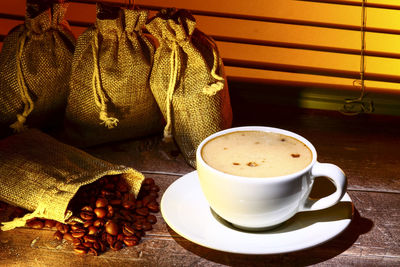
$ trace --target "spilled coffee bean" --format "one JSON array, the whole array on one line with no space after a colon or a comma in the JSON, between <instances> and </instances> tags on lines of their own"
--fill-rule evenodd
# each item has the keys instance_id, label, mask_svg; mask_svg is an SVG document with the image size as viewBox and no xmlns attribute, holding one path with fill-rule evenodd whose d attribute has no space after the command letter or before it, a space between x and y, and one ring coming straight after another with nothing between
<instances>
[{"instance_id":1,"label":"spilled coffee bean","mask_svg":"<svg viewBox=\"0 0 400 267\"><path fill-rule=\"evenodd\" d=\"M152 178L146 178L143 182L141 189L137 197L129 193L129 187L119 175L103 177L94 183L81 188L71 202L69 208L73 213L78 215L82 222L72 222L64 224L50 220L46 220L35 218L28 221L26 225L34 229L49 228L55 228L54 239L59 240L65 239L73 244L74 250L77 254L90 254L96 256L107 250L107 248L117 251L125 247L129 247L138 245L145 232L153 229L152 225L157 222L157 217L150 213L159 212L159 204L156 200L160 189L155 183Z\"/></svg>"}]
</instances>

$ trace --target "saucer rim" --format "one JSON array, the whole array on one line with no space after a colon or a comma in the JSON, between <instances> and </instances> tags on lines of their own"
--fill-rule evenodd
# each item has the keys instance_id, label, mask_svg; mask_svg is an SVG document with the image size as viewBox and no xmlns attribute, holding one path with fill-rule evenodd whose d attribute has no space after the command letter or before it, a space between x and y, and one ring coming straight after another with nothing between
<instances>
[{"instance_id":1,"label":"saucer rim","mask_svg":"<svg viewBox=\"0 0 400 267\"><path fill-rule=\"evenodd\" d=\"M250 255L273 255L285 253L289 253L303 250L315 247L323 244L335 238L339 235L348 227L352 220L354 215L353 212L354 208L354 204L347 191L339 202L350 202L352 206L351 217L339 220L342 224L340 228L333 235L329 235L326 239L310 244L302 246L288 246L287 249L281 249L265 251L252 251L240 249L231 249L221 248L208 244L207 243L187 235L186 233L181 231L174 223L169 220L166 210L166 199L170 193L169 191L173 190L177 183L181 182L185 179L193 179L198 178L196 170L181 176L168 186L163 195L160 204L160 211L163 218L167 225L174 231L179 235L189 241L207 248L219 251L230 253ZM250 236L256 232L242 232ZM268 235L268 233L262 232L261 235ZM214 217L212 221L219 223ZM311 226L308 226L301 229L309 228ZM224 228L230 228L225 226L224 226ZM275 234L272 231L271 234Z\"/></svg>"}]
</instances>

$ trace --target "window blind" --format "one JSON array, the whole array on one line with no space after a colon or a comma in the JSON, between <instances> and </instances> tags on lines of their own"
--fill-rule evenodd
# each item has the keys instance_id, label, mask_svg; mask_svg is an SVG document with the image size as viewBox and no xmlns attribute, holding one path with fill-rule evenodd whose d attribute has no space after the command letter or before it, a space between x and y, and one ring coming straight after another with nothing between
<instances>
[{"instance_id":1,"label":"window blind","mask_svg":"<svg viewBox=\"0 0 400 267\"><path fill-rule=\"evenodd\" d=\"M317 86L321 88L330 88L353 89L358 88L354 81L360 78L362 14L363 7L365 12L365 27L364 72L365 86L368 90L400 94L400 0L369 0L364 2L360 0L282 0L277 1L257 0L246 1L234 0L195 0L191 1L183 0L137 0L133 3L140 8L149 9L152 17L159 9L167 7L185 8L192 11L197 21L199 29L211 36L216 40L225 65L226 74L229 80L304 86ZM77 37L91 24L95 21L95 0L71 0L66 16L74 33ZM25 0L15 0L11 1L0 1L0 42L13 27L23 22L25 11ZM107 0L102 2L119 5L128 5L128 0Z\"/></svg>"}]
</instances>

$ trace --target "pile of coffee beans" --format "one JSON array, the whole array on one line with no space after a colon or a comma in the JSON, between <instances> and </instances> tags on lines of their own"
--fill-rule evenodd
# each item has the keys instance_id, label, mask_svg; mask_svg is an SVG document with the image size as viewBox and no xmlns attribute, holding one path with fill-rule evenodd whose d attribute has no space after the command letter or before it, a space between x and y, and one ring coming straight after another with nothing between
<instances>
[{"instance_id":1,"label":"pile of coffee beans","mask_svg":"<svg viewBox=\"0 0 400 267\"><path fill-rule=\"evenodd\" d=\"M152 225L157 222L156 216L152 214L160 211L157 200L159 189L152 178L146 178L143 183L137 198L130 193L130 189L126 182L118 175L114 176L107 176L89 185L82 187L77 193L70 203L69 208L73 213L78 215L82 222L72 222L64 224L50 220L46 220L35 218L27 222L27 226L35 229L48 228L56 228L57 230L54 234L54 238L58 240L64 239L71 242L74 247L74 251L79 254L91 254L96 256L110 248L113 250L120 250L125 246L129 247L138 245L145 232L152 230Z\"/></svg>"}]
</instances>

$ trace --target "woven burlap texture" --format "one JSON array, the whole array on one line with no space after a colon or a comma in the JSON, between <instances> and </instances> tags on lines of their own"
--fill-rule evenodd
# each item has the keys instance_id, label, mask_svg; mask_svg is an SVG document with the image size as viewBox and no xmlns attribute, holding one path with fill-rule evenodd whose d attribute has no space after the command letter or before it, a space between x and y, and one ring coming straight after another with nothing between
<instances>
[{"instance_id":1,"label":"woven burlap texture","mask_svg":"<svg viewBox=\"0 0 400 267\"><path fill-rule=\"evenodd\" d=\"M54 127L62 122L67 99L68 85L75 41L68 24L64 18L67 7L66 3L56 4L34 17L27 12L24 25L20 25L15 28L5 37L0 57L0 138L13 133L13 129L18 132L28 127L43 127L47 128Z\"/></svg>"},{"instance_id":2,"label":"woven burlap texture","mask_svg":"<svg viewBox=\"0 0 400 267\"><path fill-rule=\"evenodd\" d=\"M13 205L24 208L32 212L23 217L10 222L3 223L2 230L8 230L25 225L26 220L36 217L56 220L63 223L74 216L67 208L68 204L80 187L93 182L107 175L121 174L131 187L131 192L137 196L144 177L141 173L131 168L112 164L92 156L78 149L60 142L36 129L29 129L22 133L10 136L0 141L0 200Z\"/></svg>"},{"instance_id":3,"label":"woven burlap texture","mask_svg":"<svg viewBox=\"0 0 400 267\"><path fill-rule=\"evenodd\" d=\"M65 137L68 142L83 147L107 142L139 137L161 132L162 126L162 115L150 90L149 80L154 51L154 46L143 33L142 29L147 19L148 11L138 10L120 9L117 18L105 19L98 16L102 9L99 3L97 10L98 17L94 26L89 28L78 38L72 66L72 75L70 83L70 93L66 110L65 131Z\"/></svg>"},{"instance_id":4,"label":"woven burlap texture","mask_svg":"<svg viewBox=\"0 0 400 267\"><path fill-rule=\"evenodd\" d=\"M164 139L168 141L173 137L188 163L195 167L195 156L197 147L204 138L218 131L231 127L232 119L232 112L227 84L224 78L223 65L214 41L196 28L196 23L193 17L185 10L177 11L171 9L160 12L146 24L146 28L160 42L156 50L150 81L151 89L167 123L164 132Z\"/></svg>"}]
</instances>

